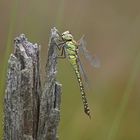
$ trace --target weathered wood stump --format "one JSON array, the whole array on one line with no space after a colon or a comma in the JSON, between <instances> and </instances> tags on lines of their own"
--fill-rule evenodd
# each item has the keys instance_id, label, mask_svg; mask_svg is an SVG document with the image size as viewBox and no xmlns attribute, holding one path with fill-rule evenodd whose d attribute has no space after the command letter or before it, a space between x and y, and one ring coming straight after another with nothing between
<instances>
[{"instance_id":1,"label":"weathered wood stump","mask_svg":"<svg viewBox=\"0 0 140 140\"><path fill-rule=\"evenodd\" d=\"M23 34L18 37L14 39L14 53L10 57L8 62L7 83L5 95L5 103L4 134L4 140L57 140L57 130L60 119L61 85L56 81L57 65L57 53L56 51L57 47L55 42L58 38L58 36L56 28L53 28L51 31L49 46L48 53L48 58L46 66L46 77L43 89L41 89L40 70L40 63L39 59L40 47L36 44L31 44Z\"/></svg>"}]
</instances>

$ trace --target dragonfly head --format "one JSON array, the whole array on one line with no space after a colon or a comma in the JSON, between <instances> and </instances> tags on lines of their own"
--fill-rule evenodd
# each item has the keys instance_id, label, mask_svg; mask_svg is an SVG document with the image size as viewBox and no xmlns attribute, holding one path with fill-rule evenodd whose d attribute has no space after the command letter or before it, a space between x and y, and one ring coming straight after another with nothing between
<instances>
[{"instance_id":1,"label":"dragonfly head","mask_svg":"<svg viewBox=\"0 0 140 140\"><path fill-rule=\"evenodd\" d=\"M65 41L69 41L73 40L73 36L72 35L69 31L66 31L62 33L62 37Z\"/></svg>"}]
</instances>

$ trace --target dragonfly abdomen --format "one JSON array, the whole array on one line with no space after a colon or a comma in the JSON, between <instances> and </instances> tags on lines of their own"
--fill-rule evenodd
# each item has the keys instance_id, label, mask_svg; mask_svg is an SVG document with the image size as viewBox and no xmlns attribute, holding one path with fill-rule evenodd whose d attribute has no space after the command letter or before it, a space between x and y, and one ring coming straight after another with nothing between
<instances>
[{"instance_id":1,"label":"dragonfly abdomen","mask_svg":"<svg viewBox=\"0 0 140 140\"><path fill-rule=\"evenodd\" d=\"M79 68L78 64L74 65L73 65L77 78L80 88L80 90L81 94L84 107L84 111L89 117L90 118L91 118L90 111L87 100L86 95L85 93L83 84L81 76L79 69Z\"/></svg>"}]
</instances>

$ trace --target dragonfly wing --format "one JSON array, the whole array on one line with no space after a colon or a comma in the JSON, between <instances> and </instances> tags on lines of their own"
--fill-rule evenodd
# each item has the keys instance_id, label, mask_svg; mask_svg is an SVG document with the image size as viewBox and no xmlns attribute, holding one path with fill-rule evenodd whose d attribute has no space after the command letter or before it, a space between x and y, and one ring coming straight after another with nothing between
<instances>
[{"instance_id":1,"label":"dragonfly wing","mask_svg":"<svg viewBox=\"0 0 140 140\"><path fill-rule=\"evenodd\" d=\"M87 76L86 72L83 67L82 62L80 60L80 56L78 56L78 63L81 75L82 75L84 82L85 85L88 86L89 86L89 80Z\"/></svg>"},{"instance_id":2,"label":"dragonfly wing","mask_svg":"<svg viewBox=\"0 0 140 140\"><path fill-rule=\"evenodd\" d=\"M83 35L79 41L78 40L79 46L79 50L90 63L91 65L92 66L96 68L99 68L100 66L100 62L97 56L95 55L93 55L87 50L86 45L87 44L84 38L84 37Z\"/></svg>"}]
</instances>

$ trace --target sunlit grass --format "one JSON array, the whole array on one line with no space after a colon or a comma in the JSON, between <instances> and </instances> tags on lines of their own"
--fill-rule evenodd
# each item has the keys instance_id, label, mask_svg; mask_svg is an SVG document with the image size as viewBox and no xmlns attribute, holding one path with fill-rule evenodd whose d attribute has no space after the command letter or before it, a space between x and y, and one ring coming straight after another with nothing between
<instances>
[{"instance_id":1,"label":"sunlit grass","mask_svg":"<svg viewBox=\"0 0 140 140\"><path fill-rule=\"evenodd\" d=\"M121 99L120 105L117 112L111 127L107 140L115 140L116 136L120 126L120 124L122 120L122 118L124 114L128 104L130 96L133 90L134 86L134 85L136 81L137 76L140 71L140 62L139 64L140 58L140 52L139 52L136 57L135 60L134 65L133 65L131 74L126 86L125 90L123 94L122 101Z\"/></svg>"},{"instance_id":2,"label":"sunlit grass","mask_svg":"<svg viewBox=\"0 0 140 140\"><path fill-rule=\"evenodd\" d=\"M56 15L56 25L59 30L60 28L61 30L62 26L63 21L62 23L64 16L64 0L60 0L59 2L58 11Z\"/></svg>"},{"instance_id":3,"label":"sunlit grass","mask_svg":"<svg viewBox=\"0 0 140 140\"><path fill-rule=\"evenodd\" d=\"M4 104L2 96L3 97L4 97L4 93L6 80L6 73L8 64L8 60L10 53L12 49L13 36L12 36L14 31L16 19L18 6L18 2L19 2L18 0L14 0L13 4L12 2L13 6L12 4L13 7L12 8L10 20L9 26L9 30L8 32L6 46L4 47L6 47L4 56L2 66L0 73L0 96L1 94L0 103L0 139L2 139L3 135L3 106L4 108L3 104Z\"/></svg>"}]
</instances>

